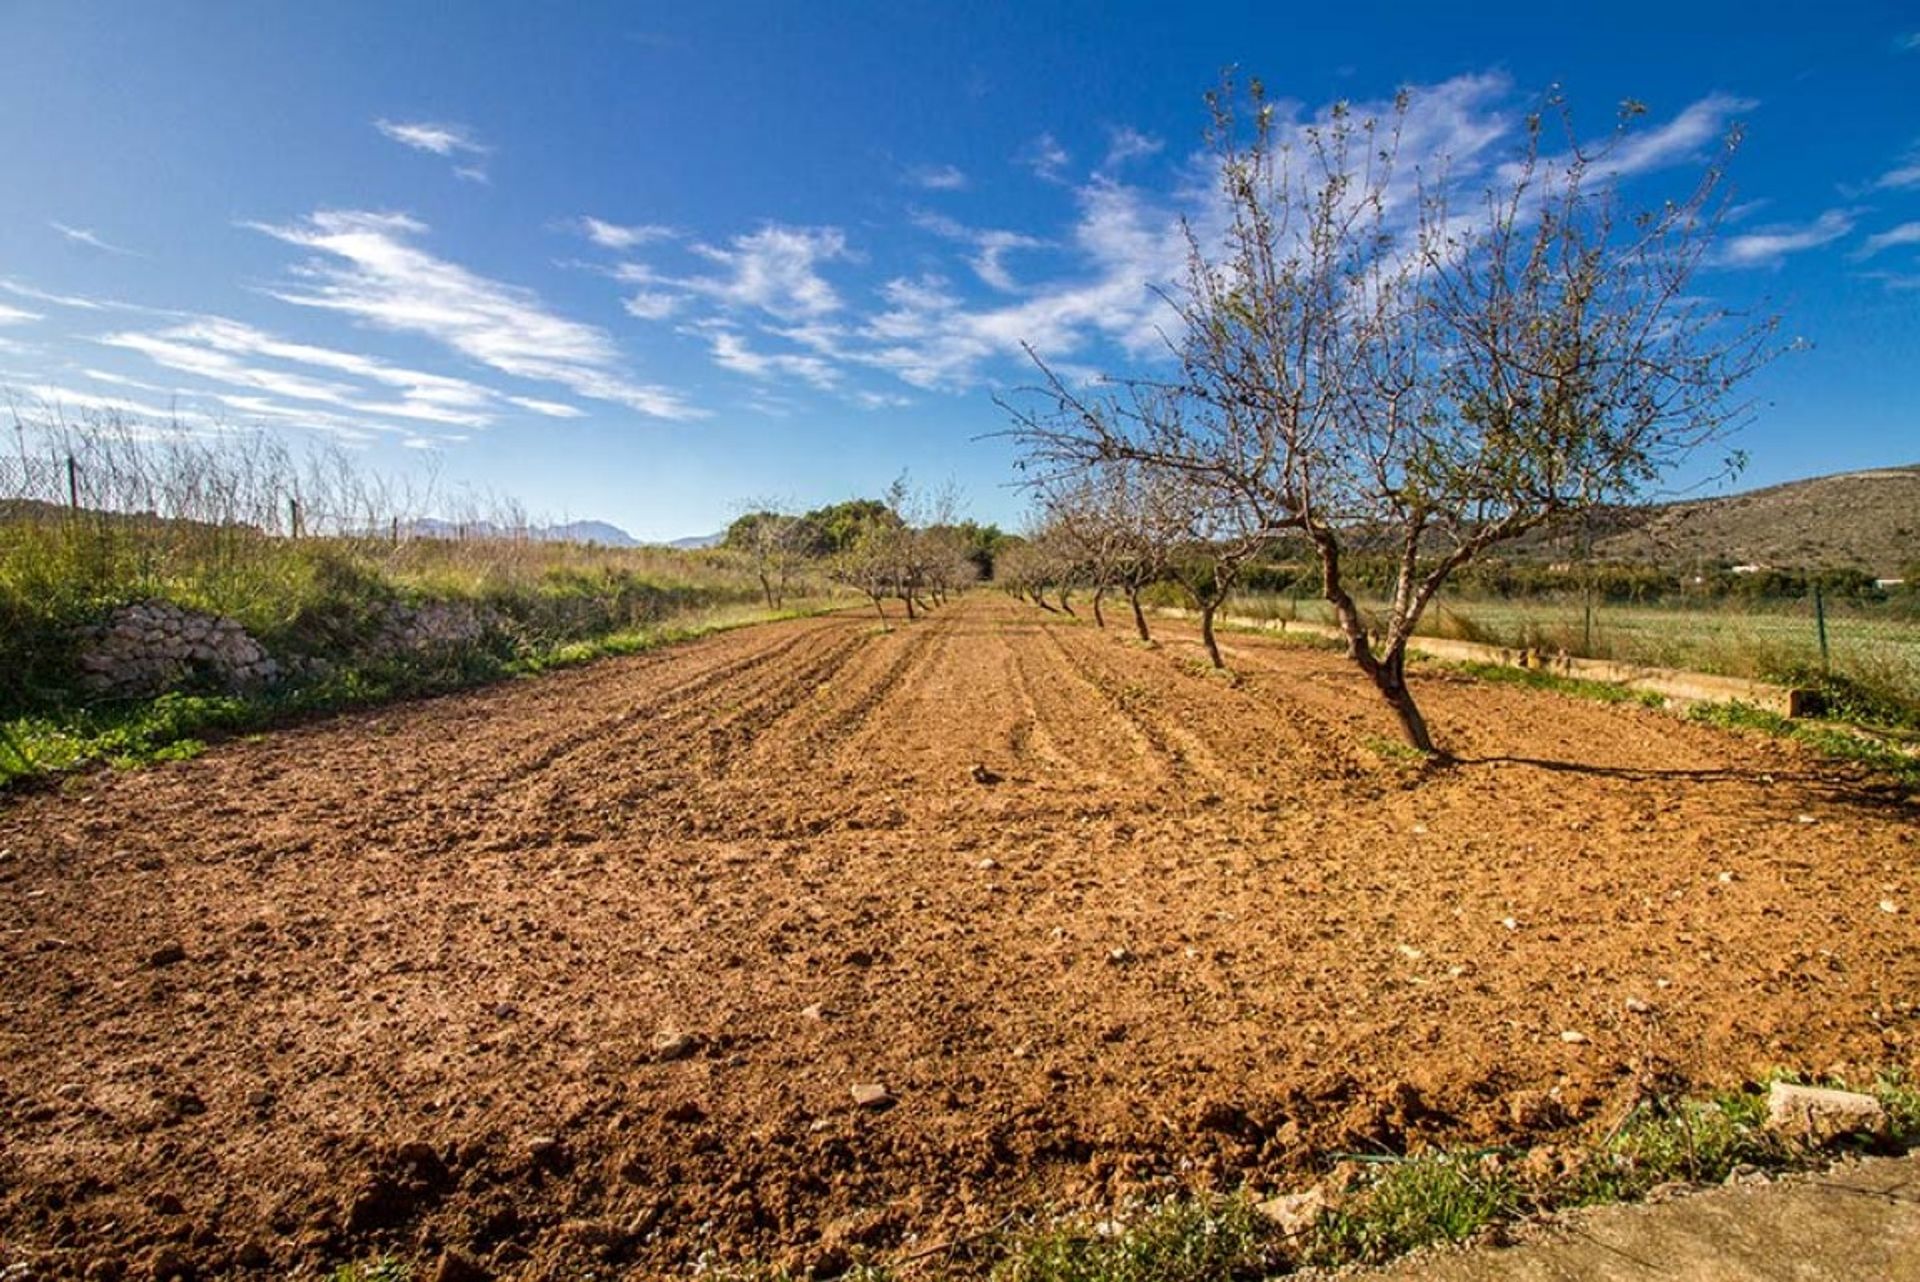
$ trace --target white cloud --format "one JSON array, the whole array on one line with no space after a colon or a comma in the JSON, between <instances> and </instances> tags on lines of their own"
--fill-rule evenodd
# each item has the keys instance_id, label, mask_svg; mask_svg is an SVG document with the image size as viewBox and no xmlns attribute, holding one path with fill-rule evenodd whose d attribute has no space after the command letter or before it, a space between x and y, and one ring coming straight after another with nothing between
<instances>
[{"instance_id":1,"label":"white cloud","mask_svg":"<svg viewBox=\"0 0 1920 1282\"><path fill-rule=\"evenodd\" d=\"M1920 152L1909 152L1901 162L1878 178L1874 184L1877 189L1892 190L1920 187Z\"/></svg>"},{"instance_id":2,"label":"white cloud","mask_svg":"<svg viewBox=\"0 0 1920 1282\"><path fill-rule=\"evenodd\" d=\"M266 234L319 255L295 270L296 284L269 292L288 303L340 312L387 331L422 334L488 367L518 378L561 384L580 396L621 404L650 416L679 420L705 416L673 389L635 382L624 370L618 348L602 329L552 313L531 290L494 281L426 252L412 242L428 228L408 216L360 211L319 211L296 225L248 224Z\"/></svg>"},{"instance_id":3,"label":"white cloud","mask_svg":"<svg viewBox=\"0 0 1920 1282\"><path fill-rule=\"evenodd\" d=\"M1008 230L971 228L943 215L924 211L914 211L913 220L916 225L941 237L971 245L976 252L967 260L969 265L984 283L1002 292L1017 292L1019 288L1005 262L1005 256L1015 250L1047 248L1048 243L1037 238Z\"/></svg>"},{"instance_id":4,"label":"white cloud","mask_svg":"<svg viewBox=\"0 0 1920 1282\"><path fill-rule=\"evenodd\" d=\"M1725 239L1715 256L1715 261L1724 266L1737 267L1770 266L1783 260L1787 255L1830 244L1848 235L1854 227L1854 214L1845 210L1828 210L1807 225L1777 224Z\"/></svg>"},{"instance_id":5,"label":"white cloud","mask_svg":"<svg viewBox=\"0 0 1920 1282\"><path fill-rule=\"evenodd\" d=\"M56 221L50 221L49 226L70 242L96 250L116 255L127 256L138 256L135 251L108 242L89 229L75 227Z\"/></svg>"},{"instance_id":6,"label":"white cloud","mask_svg":"<svg viewBox=\"0 0 1920 1282\"><path fill-rule=\"evenodd\" d=\"M460 179L485 184L491 181L484 164L492 149L478 141L465 126L430 122L397 122L382 118L374 122L375 128L386 137L409 148L453 160L468 159L453 166L452 172Z\"/></svg>"},{"instance_id":7,"label":"white cloud","mask_svg":"<svg viewBox=\"0 0 1920 1282\"><path fill-rule=\"evenodd\" d=\"M686 300L682 296L661 292L639 291L624 300L624 309L631 315L641 320L656 321L664 320L675 314Z\"/></svg>"},{"instance_id":8,"label":"white cloud","mask_svg":"<svg viewBox=\"0 0 1920 1282\"><path fill-rule=\"evenodd\" d=\"M0 325L24 324L44 319L42 314L0 304Z\"/></svg>"},{"instance_id":9,"label":"white cloud","mask_svg":"<svg viewBox=\"0 0 1920 1282\"><path fill-rule=\"evenodd\" d=\"M770 224L755 232L736 237L724 247L701 243L691 246L691 252L725 269L721 275L669 277L641 264L623 264L615 273L618 278L636 284L667 287L679 292L703 296L730 307L758 309L785 320L829 314L843 306L839 295L818 270L820 264L851 258L843 232L835 228L804 228ZM654 320L646 304L637 312L630 303L630 312Z\"/></svg>"},{"instance_id":10,"label":"white cloud","mask_svg":"<svg viewBox=\"0 0 1920 1282\"><path fill-rule=\"evenodd\" d=\"M1608 153L1599 168L1603 175L1628 177L1678 163L1700 154L1704 147L1723 142L1738 115L1756 108L1757 101L1724 94L1714 94L1691 104L1663 126L1631 133L1622 144Z\"/></svg>"},{"instance_id":11,"label":"white cloud","mask_svg":"<svg viewBox=\"0 0 1920 1282\"><path fill-rule=\"evenodd\" d=\"M1043 133L1031 141L1016 154L1015 160L1031 169L1038 176L1048 181L1062 181L1065 169L1071 162L1071 156L1051 133Z\"/></svg>"},{"instance_id":12,"label":"white cloud","mask_svg":"<svg viewBox=\"0 0 1920 1282\"><path fill-rule=\"evenodd\" d=\"M1867 238L1857 256L1864 258L1891 248L1920 244L1920 221L1910 221L1898 225L1885 232L1873 235Z\"/></svg>"},{"instance_id":13,"label":"white cloud","mask_svg":"<svg viewBox=\"0 0 1920 1282\"><path fill-rule=\"evenodd\" d=\"M618 251L624 251L646 243L674 237L676 233L672 228L651 224L621 225L591 216L582 215L575 225L581 234L596 245Z\"/></svg>"},{"instance_id":14,"label":"white cloud","mask_svg":"<svg viewBox=\"0 0 1920 1282\"><path fill-rule=\"evenodd\" d=\"M68 410L122 415L137 422L128 426L137 427L139 422L151 423L156 428L172 422L180 412L179 405L89 392L60 385L42 382L16 389L8 387L5 399L10 403L17 397L28 405L44 411Z\"/></svg>"},{"instance_id":15,"label":"white cloud","mask_svg":"<svg viewBox=\"0 0 1920 1282\"><path fill-rule=\"evenodd\" d=\"M512 404L547 417L570 419L585 417L586 411L569 404L534 398L514 396L504 398Z\"/></svg>"},{"instance_id":16,"label":"white cloud","mask_svg":"<svg viewBox=\"0 0 1920 1282\"><path fill-rule=\"evenodd\" d=\"M720 325L711 325L702 328L710 344L714 362L721 367L756 378L769 378L778 375L792 376L820 389L830 389L838 383L838 374L830 362L818 356L799 354L771 354L752 350L739 331Z\"/></svg>"},{"instance_id":17,"label":"white cloud","mask_svg":"<svg viewBox=\"0 0 1920 1282\"><path fill-rule=\"evenodd\" d=\"M1110 142L1104 168L1113 169L1133 159L1155 155L1163 149L1164 141L1126 126L1110 129Z\"/></svg>"},{"instance_id":18,"label":"white cloud","mask_svg":"<svg viewBox=\"0 0 1920 1282\"><path fill-rule=\"evenodd\" d=\"M156 332L126 332L103 335L98 342L142 354L162 366L234 387L327 404L356 413L478 427L492 422L497 403L496 392L470 381L403 368L360 354L286 341L242 323L218 317L204 317ZM401 392L398 400L368 400L385 392L251 362L265 359L343 374Z\"/></svg>"},{"instance_id":19,"label":"white cloud","mask_svg":"<svg viewBox=\"0 0 1920 1282\"><path fill-rule=\"evenodd\" d=\"M910 169L906 175L906 182L926 190L939 191L964 190L968 185L968 179L963 171L951 164L934 166L920 166Z\"/></svg>"},{"instance_id":20,"label":"white cloud","mask_svg":"<svg viewBox=\"0 0 1920 1282\"><path fill-rule=\"evenodd\" d=\"M486 156L490 149L478 142L464 126L423 122L395 122L383 118L375 121L375 127L389 139L411 148L448 158L464 155Z\"/></svg>"},{"instance_id":21,"label":"white cloud","mask_svg":"<svg viewBox=\"0 0 1920 1282\"><path fill-rule=\"evenodd\" d=\"M107 310L112 304L97 300L45 291L10 280L0 278L0 289L15 296L58 306L90 311Z\"/></svg>"}]
</instances>

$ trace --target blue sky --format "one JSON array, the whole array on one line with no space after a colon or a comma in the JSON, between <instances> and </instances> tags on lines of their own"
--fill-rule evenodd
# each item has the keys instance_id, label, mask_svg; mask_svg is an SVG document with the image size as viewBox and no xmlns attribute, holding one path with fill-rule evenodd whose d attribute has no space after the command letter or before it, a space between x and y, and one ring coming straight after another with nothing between
<instances>
[{"instance_id":1,"label":"blue sky","mask_svg":"<svg viewBox=\"0 0 1920 1282\"><path fill-rule=\"evenodd\" d=\"M1380 102L1411 86L1431 154L1514 137L1522 114L1553 84L1597 133L1625 98L1645 101L1656 154L1645 181L1684 172L1734 120L1748 132L1733 172L1739 206L1701 290L1737 306L1772 306L1809 345L1761 376L1746 484L1920 458L1920 12L1907 5L1610 5L1575 19L1529 5L714 3L660 5L9 2L0 22L0 376L17 400L182 409L347 443L377 468L419 468L521 498L535 513L611 520L646 538L716 530L749 495L809 505L878 490L903 469L928 484L956 480L977 516L1013 523L1021 509L991 396L1024 378L1022 340L1071 369L1136 369L1155 307L1148 286L1178 270L1176 219L1193 212L1204 93L1234 63L1308 117L1333 101Z\"/></svg>"}]
</instances>

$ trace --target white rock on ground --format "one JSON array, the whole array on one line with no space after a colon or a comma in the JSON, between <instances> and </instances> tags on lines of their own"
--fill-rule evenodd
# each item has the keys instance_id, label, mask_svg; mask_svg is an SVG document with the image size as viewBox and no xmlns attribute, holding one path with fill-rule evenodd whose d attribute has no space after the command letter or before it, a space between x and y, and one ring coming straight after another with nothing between
<instances>
[{"instance_id":1,"label":"white rock on ground","mask_svg":"<svg viewBox=\"0 0 1920 1282\"><path fill-rule=\"evenodd\" d=\"M1887 1117L1883 1105L1874 1097L1860 1093L1774 1082L1769 1090L1767 1127L1776 1132L1817 1143L1823 1143L1842 1136L1858 1134L1880 1134L1886 1129Z\"/></svg>"}]
</instances>

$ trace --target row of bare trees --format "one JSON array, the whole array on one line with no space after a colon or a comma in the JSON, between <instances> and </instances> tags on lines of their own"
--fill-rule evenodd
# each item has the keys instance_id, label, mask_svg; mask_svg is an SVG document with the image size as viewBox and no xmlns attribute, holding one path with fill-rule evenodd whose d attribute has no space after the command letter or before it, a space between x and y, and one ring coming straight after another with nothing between
<instances>
[{"instance_id":1,"label":"row of bare trees","mask_svg":"<svg viewBox=\"0 0 1920 1282\"><path fill-rule=\"evenodd\" d=\"M824 565L829 578L866 596L884 623L887 600L901 603L909 622L978 579L979 571L964 528L957 522L958 494L950 487L929 493L918 490L904 477L897 479L879 500L857 500L804 516L780 511L764 500L756 502L728 531L727 545L741 552L755 571L770 609L779 607L792 582L807 569Z\"/></svg>"},{"instance_id":2,"label":"row of bare trees","mask_svg":"<svg viewBox=\"0 0 1920 1282\"><path fill-rule=\"evenodd\" d=\"M1406 650L1423 613L1450 574L1491 548L1585 509L1634 499L1738 423L1746 408L1732 393L1773 351L1774 319L1738 316L1701 295L1694 278L1709 258L1725 206L1722 168L1737 139L1665 199L1627 211L1619 185L1657 153L1628 107L1611 137L1583 145L1558 109L1531 117L1516 154L1458 175L1431 157L1402 159L1401 140L1418 118L1407 95L1377 117L1342 109L1303 124L1276 111L1257 82L1209 96L1216 198L1203 224L1188 227L1185 279L1164 294L1173 313L1166 373L1070 381L1039 360L1043 384L1004 402L1044 517L1025 576L1064 607L1069 583L1138 597L1141 577L1176 579L1197 606L1212 662L1222 663L1212 620L1245 564L1282 538L1310 548L1351 657L1391 707L1409 744L1431 753L1434 741L1405 679ZM1388 550L1398 570L1385 606L1366 612L1343 578L1343 557L1358 547Z\"/></svg>"}]
</instances>

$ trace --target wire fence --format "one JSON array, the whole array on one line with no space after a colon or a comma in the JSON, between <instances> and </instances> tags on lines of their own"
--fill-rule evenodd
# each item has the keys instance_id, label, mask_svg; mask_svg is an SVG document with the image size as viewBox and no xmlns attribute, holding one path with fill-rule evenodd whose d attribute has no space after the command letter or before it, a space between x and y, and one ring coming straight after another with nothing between
<instances>
[{"instance_id":1,"label":"wire fence","mask_svg":"<svg viewBox=\"0 0 1920 1282\"><path fill-rule=\"evenodd\" d=\"M1576 592L1519 598L1484 598L1441 594L1422 620L1419 634L1638 665L1787 682L1807 682L1818 676L1841 676L1920 703L1920 594L1900 582L1872 596L1831 593L1819 588L1789 596L1636 603L1589 599ZM1264 598L1245 603L1254 613L1328 624L1334 621L1326 602L1304 597ZM1384 618L1385 602L1362 602L1363 608Z\"/></svg>"}]
</instances>

